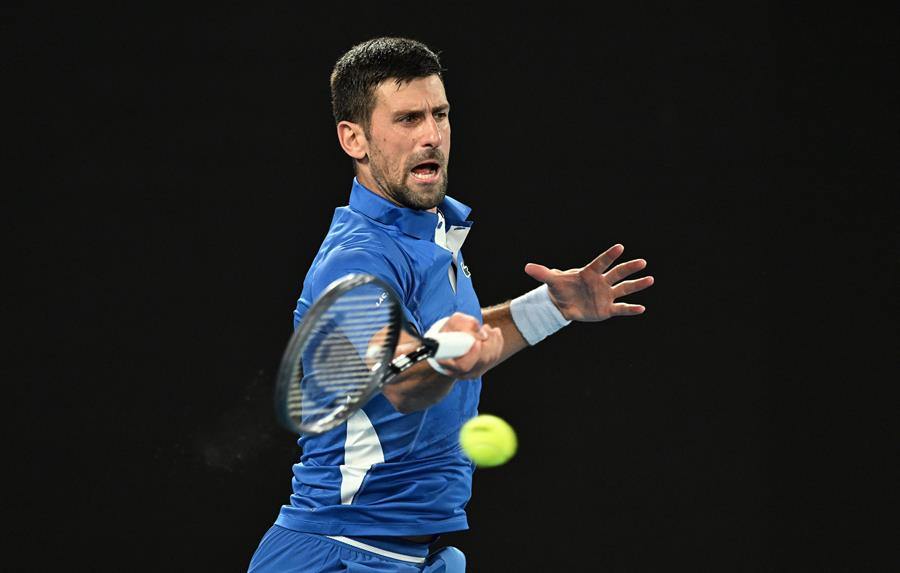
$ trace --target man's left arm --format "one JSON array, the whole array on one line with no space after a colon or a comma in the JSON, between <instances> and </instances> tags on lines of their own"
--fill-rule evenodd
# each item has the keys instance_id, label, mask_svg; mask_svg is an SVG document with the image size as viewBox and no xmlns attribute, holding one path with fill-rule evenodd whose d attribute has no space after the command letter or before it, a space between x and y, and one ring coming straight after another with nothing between
<instances>
[{"instance_id":1,"label":"man's left arm","mask_svg":"<svg viewBox=\"0 0 900 573\"><path fill-rule=\"evenodd\" d=\"M521 350L536 343L572 321L587 322L603 321L614 316L631 316L643 314L645 306L616 301L622 297L644 290L654 283L652 275L630 280L624 280L647 266L645 259L636 259L611 266L624 250L622 244L615 244L584 267L562 271L531 263L525 266L525 273L545 284L520 297L482 310L484 323L500 329L503 335L503 347L495 366Z\"/></svg>"}]
</instances>

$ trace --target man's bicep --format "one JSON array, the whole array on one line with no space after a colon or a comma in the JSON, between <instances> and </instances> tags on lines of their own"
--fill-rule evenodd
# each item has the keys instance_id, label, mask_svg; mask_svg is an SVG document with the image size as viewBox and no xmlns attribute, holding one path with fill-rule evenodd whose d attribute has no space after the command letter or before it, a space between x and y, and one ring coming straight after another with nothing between
<instances>
[{"instance_id":1,"label":"man's bicep","mask_svg":"<svg viewBox=\"0 0 900 573\"><path fill-rule=\"evenodd\" d=\"M402 296L402 290L401 277L398 277L394 266L384 257L370 251L377 250L373 247L368 249L347 247L335 249L322 260L315 270L313 277L313 290L319 295L323 292L333 283L350 274L370 274L384 281L396 291L398 296Z\"/></svg>"},{"instance_id":2,"label":"man's bicep","mask_svg":"<svg viewBox=\"0 0 900 573\"><path fill-rule=\"evenodd\" d=\"M335 282L351 274L367 274L372 275L383 281L392 288L399 299L406 318L416 329L420 329L416 319L408 307L407 300L407 292L411 281L409 276L383 253L376 245L368 247L343 247L335 250L322 260L313 277L313 291L318 296Z\"/></svg>"}]
</instances>

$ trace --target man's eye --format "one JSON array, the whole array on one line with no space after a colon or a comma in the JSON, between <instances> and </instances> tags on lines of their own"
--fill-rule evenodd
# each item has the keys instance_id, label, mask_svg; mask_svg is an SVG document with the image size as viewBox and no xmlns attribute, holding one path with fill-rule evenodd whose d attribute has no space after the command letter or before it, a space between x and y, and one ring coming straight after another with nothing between
<instances>
[{"instance_id":1,"label":"man's eye","mask_svg":"<svg viewBox=\"0 0 900 573\"><path fill-rule=\"evenodd\" d=\"M436 112L433 116L437 119L443 119L447 118L449 112L443 111L440 112Z\"/></svg>"}]
</instances>

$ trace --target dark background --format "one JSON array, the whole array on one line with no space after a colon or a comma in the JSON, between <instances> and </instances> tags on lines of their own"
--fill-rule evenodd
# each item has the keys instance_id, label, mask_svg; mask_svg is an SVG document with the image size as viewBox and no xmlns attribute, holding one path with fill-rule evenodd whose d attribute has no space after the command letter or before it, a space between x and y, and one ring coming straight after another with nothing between
<instances>
[{"instance_id":1,"label":"dark background","mask_svg":"<svg viewBox=\"0 0 900 573\"><path fill-rule=\"evenodd\" d=\"M572 12L543 8L486 11L485 6L388 5L154 9L28 8L4 22L8 106L3 203L7 256L4 307L10 326L3 369L8 426L3 534L9 559L34 570L135 571L241 571L290 492L290 466L299 454L292 437L275 425L271 405L272 382L304 275L336 207L346 202L353 172L335 141L327 79L334 61L352 44L375 35L408 35L442 53L454 129L451 194L473 207L466 257L483 305L507 300L536 285L521 269L531 261L562 269L580 266L617 241L626 245L624 258L645 257L656 286L629 299L649 307L642 317L572 325L487 375L480 410L505 417L519 433L520 451L508 465L476 472L469 530L440 539L466 551L470 571L881 571L898 564L897 326L900 261L896 211L886 200L897 190L897 14L798 11L752 2L715 8L649 6Z\"/></svg>"}]
</instances>

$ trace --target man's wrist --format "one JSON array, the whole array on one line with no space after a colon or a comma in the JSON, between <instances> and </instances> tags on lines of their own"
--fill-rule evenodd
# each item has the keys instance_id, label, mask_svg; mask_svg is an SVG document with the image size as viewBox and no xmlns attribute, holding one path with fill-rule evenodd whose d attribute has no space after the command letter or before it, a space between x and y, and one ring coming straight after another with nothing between
<instances>
[{"instance_id":1,"label":"man's wrist","mask_svg":"<svg viewBox=\"0 0 900 573\"><path fill-rule=\"evenodd\" d=\"M510 301L510 311L513 321L525 340L532 346L569 324L572 320L567 320L550 298L548 286L544 284Z\"/></svg>"}]
</instances>

